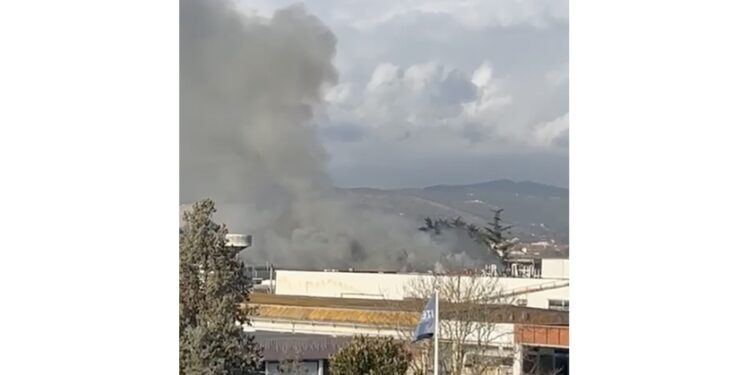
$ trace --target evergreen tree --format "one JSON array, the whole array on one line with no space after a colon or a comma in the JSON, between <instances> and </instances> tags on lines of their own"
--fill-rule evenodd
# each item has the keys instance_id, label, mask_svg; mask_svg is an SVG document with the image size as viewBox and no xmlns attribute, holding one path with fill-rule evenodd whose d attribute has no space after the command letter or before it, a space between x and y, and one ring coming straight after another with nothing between
<instances>
[{"instance_id":1,"label":"evergreen tree","mask_svg":"<svg viewBox=\"0 0 750 375\"><path fill-rule=\"evenodd\" d=\"M505 210L501 209L494 210L493 220L484 229L482 237L484 241L490 249L495 251L503 261L507 255L507 251L511 248L513 244L505 234L512 226L508 225L504 225L500 215Z\"/></svg>"},{"instance_id":2,"label":"evergreen tree","mask_svg":"<svg viewBox=\"0 0 750 375\"><path fill-rule=\"evenodd\" d=\"M340 350L331 357L331 374L336 375L401 375L406 374L411 360L411 354L406 346L390 337L386 338L370 338L358 335L350 344Z\"/></svg>"},{"instance_id":3,"label":"evergreen tree","mask_svg":"<svg viewBox=\"0 0 750 375\"><path fill-rule=\"evenodd\" d=\"M216 211L214 203L207 199L194 204L191 209L184 213L183 226L180 230L180 294L179 298L180 312L179 326L180 334L180 375L237 375L252 374L260 362L260 351L253 337L244 333L241 324L248 323L249 316L255 312L243 306L248 300L250 283L245 275L243 262L239 259L238 250L225 246L227 228L212 221L212 216Z\"/></svg>"},{"instance_id":4,"label":"evergreen tree","mask_svg":"<svg viewBox=\"0 0 750 375\"><path fill-rule=\"evenodd\" d=\"M424 219L425 224L418 229L433 236L439 237L441 233L451 231L459 235L464 234L473 241L483 246L486 250L485 254L499 261L501 270L505 270L503 266L508 257L508 254L515 244L515 242L509 238L508 231L513 227L510 225L505 225L501 217L502 209L494 210L493 220L481 229L477 226L466 222L460 216L453 219L438 218L434 219L428 217Z\"/></svg>"}]
</instances>

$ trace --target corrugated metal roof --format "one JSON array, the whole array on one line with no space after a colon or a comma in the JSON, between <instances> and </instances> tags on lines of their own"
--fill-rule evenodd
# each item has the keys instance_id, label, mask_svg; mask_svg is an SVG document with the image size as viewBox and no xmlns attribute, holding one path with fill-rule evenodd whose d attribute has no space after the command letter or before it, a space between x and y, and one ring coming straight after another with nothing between
<instances>
[{"instance_id":1,"label":"corrugated metal roof","mask_svg":"<svg viewBox=\"0 0 750 375\"><path fill-rule=\"evenodd\" d=\"M281 361L285 359L303 359L308 360L325 359L342 347L346 345L351 341L352 337L339 337L323 335L297 334L282 334L259 331L253 333L256 341L263 350L263 359L266 361Z\"/></svg>"}]
</instances>

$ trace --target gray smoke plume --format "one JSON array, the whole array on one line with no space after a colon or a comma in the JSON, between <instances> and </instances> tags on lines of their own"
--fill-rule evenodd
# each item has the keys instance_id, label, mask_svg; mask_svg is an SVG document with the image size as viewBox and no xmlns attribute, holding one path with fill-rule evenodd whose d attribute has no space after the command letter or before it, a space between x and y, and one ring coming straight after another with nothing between
<instances>
[{"instance_id":1,"label":"gray smoke plume","mask_svg":"<svg viewBox=\"0 0 750 375\"><path fill-rule=\"evenodd\" d=\"M330 30L301 6L294 6L277 11L270 19L239 14L231 2L214 0L181 0L180 16L180 199L183 204L206 198L215 199L219 210L218 217L233 231L246 231L254 236L254 245L243 255L254 264L269 261L289 267L343 267L398 268L409 264L413 267L430 268L451 246L435 242L427 235L417 230L418 224L373 210L354 209L348 201L337 194L325 170L326 154L311 123L315 111L321 110L322 89L337 82L337 72L332 64L337 40Z\"/></svg>"}]
</instances>

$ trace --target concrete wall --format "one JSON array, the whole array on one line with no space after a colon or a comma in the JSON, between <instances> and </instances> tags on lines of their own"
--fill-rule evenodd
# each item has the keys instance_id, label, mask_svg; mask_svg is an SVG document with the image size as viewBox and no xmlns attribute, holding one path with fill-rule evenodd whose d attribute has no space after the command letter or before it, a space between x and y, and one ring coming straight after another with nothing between
<instances>
[{"instance_id":1,"label":"concrete wall","mask_svg":"<svg viewBox=\"0 0 750 375\"><path fill-rule=\"evenodd\" d=\"M542 259L542 278L557 279L569 279L569 259Z\"/></svg>"},{"instance_id":2,"label":"concrete wall","mask_svg":"<svg viewBox=\"0 0 750 375\"><path fill-rule=\"evenodd\" d=\"M300 295L326 297L389 299L405 299L410 285L431 280L434 276L422 274L393 274L309 271L298 271L276 270L275 293L282 295ZM559 288L519 294L515 298L527 300L527 307L548 308L548 299L568 300L568 286ZM499 282L504 293L538 285L555 283L558 279L495 278L475 276L487 282Z\"/></svg>"}]
</instances>

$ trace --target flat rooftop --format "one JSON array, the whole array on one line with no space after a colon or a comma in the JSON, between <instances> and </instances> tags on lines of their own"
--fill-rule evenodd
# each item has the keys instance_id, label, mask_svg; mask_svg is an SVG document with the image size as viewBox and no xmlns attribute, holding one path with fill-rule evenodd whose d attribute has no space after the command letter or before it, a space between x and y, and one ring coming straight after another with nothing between
<instances>
[{"instance_id":1,"label":"flat rooftop","mask_svg":"<svg viewBox=\"0 0 750 375\"><path fill-rule=\"evenodd\" d=\"M426 301L418 299L396 300L323 297L264 294L251 294L249 304L258 308L258 317L265 318L304 321L339 322L385 326L415 325L418 321ZM456 303L441 301L440 306L441 318L448 319L459 316L481 316L482 321L498 323L507 323L553 325L569 325L568 312L500 304Z\"/></svg>"}]
</instances>

